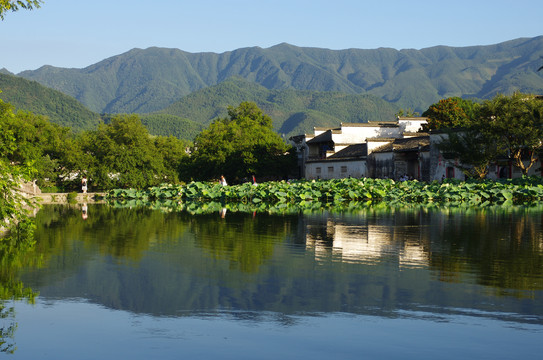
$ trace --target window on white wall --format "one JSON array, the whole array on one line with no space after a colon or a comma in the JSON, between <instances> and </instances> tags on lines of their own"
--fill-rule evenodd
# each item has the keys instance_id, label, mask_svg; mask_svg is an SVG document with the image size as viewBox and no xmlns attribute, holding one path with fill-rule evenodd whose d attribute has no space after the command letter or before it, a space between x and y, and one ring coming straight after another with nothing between
<instances>
[{"instance_id":1,"label":"window on white wall","mask_svg":"<svg viewBox=\"0 0 543 360\"><path fill-rule=\"evenodd\" d=\"M341 173L343 174L347 173L347 166L341 166Z\"/></svg>"},{"instance_id":2,"label":"window on white wall","mask_svg":"<svg viewBox=\"0 0 543 360\"><path fill-rule=\"evenodd\" d=\"M333 173L334 171L334 167L333 166L329 166L328 169L328 173Z\"/></svg>"},{"instance_id":3,"label":"window on white wall","mask_svg":"<svg viewBox=\"0 0 543 360\"><path fill-rule=\"evenodd\" d=\"M321 174L321 167L316 167L316 174Z\"/></svg>"}]
</instances>

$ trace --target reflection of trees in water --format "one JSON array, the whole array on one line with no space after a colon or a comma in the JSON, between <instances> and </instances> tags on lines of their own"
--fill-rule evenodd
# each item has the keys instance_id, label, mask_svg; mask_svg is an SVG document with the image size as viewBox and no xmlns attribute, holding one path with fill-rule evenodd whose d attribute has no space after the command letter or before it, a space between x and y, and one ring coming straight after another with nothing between
<instances>
[{"instance_id":1,"label":"reflection of trees in water","mask_svg":"<svg viewBox=\"0 0 543 360\"><path fill-rule=\"evenodd\" d=\"M479 283L502 289L503 283L489 284L490 275L507 277L509 264L481 257L497 253L498 261L513 245L520 265L531 256L523 248L537 245L534 236L541 233L541 214L481 211L413 209L409 210L371 209L350 215L322 212L318 215L290 215L278 216L261 213L237 213L229 209L223 220L218 210L208 215L193 215L181 212L170 213L144 209L122 209L90 205L87 220L82 220L79 207L51 207L37 218L41 224L37 232L38 248L50 270L25 274L25 281L40 285L44 296L83 297L108 307L146 313L176 315L180 311L224 309L255 311L262 310L283 313L334 311L359 312L404 308L411 304L436 305L442 301L453 307L480 307L472 302L486 303L489 299L480 293L466 297L475 277ZM538 275L536 266L542 255L540 249L530 269L521 269L515 276ZM318 258L317 245L325 254ZM505 266L501 275L495 266ZM366 260L357 261L357 256L366 256ZM103 256L98 262L96 252ZM499 301L506 302L508 298L502 297Z\"/></svg>"},{"instance_id":2,"label":"reflection of trees in water","mask_svg":"<svg viewBox=\"0 0 543 360\"><path fill-rule=\"evenodd\" d=\"M198 216L198 220L191 223L191 230L195 235L198 244L215 258L229 260L231 269L236 269L246 272L257 272L259 267L267 261L273 254L274 245L283 240L292 231L291 222L285 217L270 216L263 214L258 215L239 213L230 213L223 218L215 215Z\"/></svg>"},{"instance_id":3,"label":"reflection of trees in water","mask_svg":"<svg viewBox=\"0 0 543 360\"><path fill-rule=\"evenodd\" d=\"M18 278L19 270L25 267L36 267L41 265L41 258L36 256L32 251L34 243L33 234L33 225L30 221L18 225L14 232L4 237L0 238L0 352L8 353L12 353L16 350L14 337L17 326L15 319L15 312L13 307L7 305L9 301L16 300L25 300L30 303L34 303L37 294L23 284Z\"/></svg>"},{"instance_id":4,"label":"reflection of trees in water","mask_svg":"<svg viewBox=\"0 0 543 360\"><path fill-rule=\"evenodd\" d=\"M532 213L527 209L514 211L509 210L497 211L481 210L477 211L453 212L444 216L439 214L439 224L432 235L434 239L433 244L439 243L438 247L433 246L431 254L431 267L439 272L440 279L448 281L459 281L459 277L463 274L474 274L482 285L494 287L507 294L513 293L518 296L531 296L524 291L533 291L543 289L543 254L541 246L541 238L543 230L540 213Z\"/></svg>"},{"instance_id":5,"label":"reflection of trees in water","mask_svg":"<svg viewBox=\"0 0 543 360\"><path fill-rule=\"evenodd\" d=\"M400 267L422 265L434 270L438 279L445 282L458 283L465 281L466 276L475 276L480 284L493 287L504 293L511 294L511 289L516 290L516 296L532 296L525 291L543 290L543 229L541 212L526 208L506 209L462 209L458 208L438 209L417 208L396 210L369 208L350 217L327 214L308 217L306 228L306 244L319 259L327 260L356 261L376 263L390 261L395 258Z\"/></svg>"},{"instance_id":6,"label":"reflection of trees in water","mask_svg":"<svg viewBox=\"0 0 543 360\"><path fill-rule=\"evenodd\" d=\"M79 206L56 205L47 207L47 211L43 211L38 214L38 219L43 225L38 230L35 237L40 240L37 246L50 256L54 254L59 255L72 250L81 240L88 247L98 247L100 254L112 256L118 261L139 261L145 252L158 241L164 240L163 234L180 234L186 231L186 222L168 221L178 215L140 207L136 208L115 208L102 204L89 205L87 211L89 216L83 221L81 217L81 210Z\"/></svg>"}]
</instances>

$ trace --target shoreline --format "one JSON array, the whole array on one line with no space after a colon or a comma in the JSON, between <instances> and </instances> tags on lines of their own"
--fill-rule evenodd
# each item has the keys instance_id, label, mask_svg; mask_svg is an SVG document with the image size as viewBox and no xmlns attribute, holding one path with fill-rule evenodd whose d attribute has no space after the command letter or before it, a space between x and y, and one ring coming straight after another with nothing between
<instances>
[{"instance_id":1,"label":"shoreline","mask_svg":"<svg viewBox=\"0 0 543 360\"><path fill-rule=\"evenodd\" d=\"M29 196L40 204L65 204L70 202L83 203L95 203L104 202L105 200L106 192L102 193L78 193L75 199L68 201L68 195L71 193L42 193Z\"/></svg>"}]
</instances>

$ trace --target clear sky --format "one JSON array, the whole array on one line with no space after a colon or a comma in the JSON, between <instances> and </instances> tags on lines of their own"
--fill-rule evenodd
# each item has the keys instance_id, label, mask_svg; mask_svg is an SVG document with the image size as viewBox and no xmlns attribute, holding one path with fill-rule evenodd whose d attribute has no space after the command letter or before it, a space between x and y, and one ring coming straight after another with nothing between
<instances>
[{"instance_id":1,"label":"clear sky","mask_svg":"<svg viewBox=\"0 0 543 360\"><path fill-rule=\"evenodd\" d=\"M284 42L297 46L336 49L358 48L369 49L384 47L399 49L412 48L419 49L440 45L455 46L488 45L523 37L543 36L543 8L541 0L458 0L452 1L428 0L201 0L44 0L42 8L31 11L21 10L14 13L7 13L4 21L0 23L1 46L0 67L15 73L25 70L33 70L45 65L82 68L109 57L123 53L133 48L145 48L153 46L181 49L190 52L212 52L221 53L243 47L259 46L265 48Z\"/></svg>"}]
</instances>

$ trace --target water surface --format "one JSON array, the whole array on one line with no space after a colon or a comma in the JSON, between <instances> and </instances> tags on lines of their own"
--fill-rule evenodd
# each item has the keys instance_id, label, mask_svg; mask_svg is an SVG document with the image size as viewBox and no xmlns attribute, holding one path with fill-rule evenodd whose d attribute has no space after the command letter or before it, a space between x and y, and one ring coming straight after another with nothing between
<instances>
[{"instance_id":1,"label":"water surface","mask_svg":"<svg viewBox=\"0 0 543 360\"><path fill-rule=\"evenodd\" d=\"M543 350L543 211L537 209L424 210L369 209L350 214L318 213L302 215L278 215L228 212L203 215L143 209L119 209L102 205L88 205L88 217L84 219L79 206L47 206L37 215L36 247L1 276L39 293L33 305L23 300L6 302L5 308L15 310L3 323L18 325L12 335L3 337L17 347L12 359L111 359L120 357L140 359L219 358L224 359L330 358L447 359L470 358L512 359L539 356Z\"/></svg>"}]
</instances>

